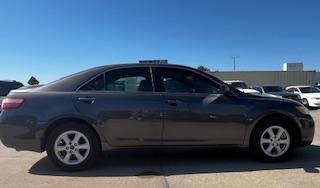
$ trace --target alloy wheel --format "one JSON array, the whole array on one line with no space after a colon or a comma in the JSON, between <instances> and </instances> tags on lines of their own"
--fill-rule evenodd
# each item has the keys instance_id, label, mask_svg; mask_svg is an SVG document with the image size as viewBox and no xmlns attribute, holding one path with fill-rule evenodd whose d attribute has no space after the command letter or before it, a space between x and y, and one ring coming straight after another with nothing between
<instances>
[{"instance_id":1,"label":"alloy wheel","mask_svg":"<svg viewBox=\"0 0 320 188\"><path fill-rule=\"evenodd\" d=\"M267 155L271 157L277 157L281 156L286 153L290 146L290 136L287 130L284 128L280 126L271 126L266 129L262 134L261 138L260 139L260 145L263 152Z\"/></svg>"},{"instance_id":2,"label":"alloy wheel","mask_svg":"<svg viewBox=\"0 0 320 188\"><path fill-rule=\"evenodd\" d=\"M58 159L63 163L69 165L76 165L82 162L88 157L90 150L90 144L87 137L82 133L78 131L71 130L65 132L58 136L55 142L54 147L54 152Z\"/></svg>"}]
</instances>

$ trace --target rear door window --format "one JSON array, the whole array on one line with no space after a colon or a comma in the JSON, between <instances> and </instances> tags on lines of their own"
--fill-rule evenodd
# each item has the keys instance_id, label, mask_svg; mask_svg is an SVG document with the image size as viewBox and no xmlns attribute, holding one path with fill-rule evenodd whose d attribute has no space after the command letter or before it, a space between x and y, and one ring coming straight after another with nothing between
<instances>
[{"instance_id":1,"label":"rear door window","mask_svg":"<svg viewBox=\"0 0 320 188\"><path fill-rule=\"evenodd\" d=\"M98 76L90 81L78 90L85 91L111 91L134 92L152 92L153 89L150 72L150 67L142 67L140 68L129 68L112 70Z\"/></svg>"},{"instance_id":2,"label":"rear door window","mask_svg":"<svg viewBox=\"0 0 320 188\"><path fill-rule=\"evenodd\" d=\"M133 68L119 69L111 71L106 73L106 90L109 91L113 91L134 92L152 92L153 90L150 72L150 68L148 67L143 67L139 68Z\"/></svg>"},{"instance_id":3,"label":"rear door window","mask_svg":"<svg viewBox=\"0 0 320 188\"><path fill-rule=\"evenodd\" d=\"M82 91L101 91L105 90L105 85L104 74L102 74L98 76L90 81L82 87L79 89Z\"/></svg>"}]
</instances>

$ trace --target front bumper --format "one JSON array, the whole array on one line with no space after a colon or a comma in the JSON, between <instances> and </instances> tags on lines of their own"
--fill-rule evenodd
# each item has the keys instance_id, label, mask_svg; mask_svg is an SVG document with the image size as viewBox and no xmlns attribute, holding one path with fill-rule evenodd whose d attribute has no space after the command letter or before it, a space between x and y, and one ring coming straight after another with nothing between
<instances>
[{"instance_id":1,"label":"front bumper","mask_svg":"<svg viewBox=\"0 0 320 188\"><path fill-rule=\"evenodd\" d=\"M300 128L301 136L301 143L298 143L299 146L306 146L311 144L313 140L314 136L315 128L315 123L311 116L307 115L309 116L297 118L296 120L298 123Z\"/></svg>"},{"instance_id":2,"label":"front bumper","mask_svg":"<svg viewBox=\"0 0 320 188\"><path fill-rule=\"evenodd\" d=\"M45 129L45 123L40 123L33 119L29 117L24 116L20 116L13 118L9 115L4 112L1 112L0 117L0 139L3 144L8 147L13 148L19 151L22 150L41 152L41 140Z\"/></svg>"},{"instance_id":3,"label":"front bumper","mask_svg":"<svg viewBox=\"0 0 320 188\"><path fill-rule=\"evenodd\" d=\"M308 102L310 107L320 107L320 100L316 99L309 99Z\"/></svg>"}]
</instances>

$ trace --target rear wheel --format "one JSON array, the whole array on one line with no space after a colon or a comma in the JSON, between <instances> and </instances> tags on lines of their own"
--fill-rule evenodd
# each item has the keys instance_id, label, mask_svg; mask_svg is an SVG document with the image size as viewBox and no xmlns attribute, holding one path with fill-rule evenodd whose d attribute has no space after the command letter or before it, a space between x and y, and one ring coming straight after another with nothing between
<instances>
[{"instance_id":1,"label":"rear wheel","mask_svg":"<svg viewBox=\"0 0 320 188\"><path fill-rule=\"evenodd\" d=\"M293 129L283 120L279 118L270 118L259 125L259 126L253 134L253 139L251 143L251 150L256 157L265 161L279 161L287 159L293 151L295 143L295 137Z\"/></svg>"},{"instance_id":2,"label":"rear wheel","mask_svg":"<svg viewBox=\"0 0 320 188\"><path fill-rule=\"evenodd\" d=\"M57 128L52 131L48 138L46 150L49 157L53 162L57 166L65 170L78 170L87 168L91 166L94 162L99 153L99 145L98 140L95 133L91 129L86 126L82 124L72 123L67 123L57 127Z\"/></svg>"}]
</instances>

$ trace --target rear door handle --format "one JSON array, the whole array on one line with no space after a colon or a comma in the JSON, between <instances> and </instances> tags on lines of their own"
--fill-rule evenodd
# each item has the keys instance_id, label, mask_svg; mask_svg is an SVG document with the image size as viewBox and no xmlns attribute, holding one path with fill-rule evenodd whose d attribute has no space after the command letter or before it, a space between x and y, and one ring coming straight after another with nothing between
<instances>
[{"instance_id":1,"label":"rear door handle","mask_svg":"<svg viewBox=\"0 0 320 188\"><path fill-rule=\"evenodd\" d=\"M88 97L79 97L78 100L83 102L86 103L93 104L95 102L95 98L90 96L86 96Z\"/></svg>"},{"instance_id":2,"label":"rear door handle","mask_svg":"<svg viewBox=\"0 0 320 188\"><path fill-rule=\"evenodd\" d=\"M174 99L169 99L165 101L165 103L170 105L173 106L177 106L178 100Z\"/></svg>"}]
</instances>

